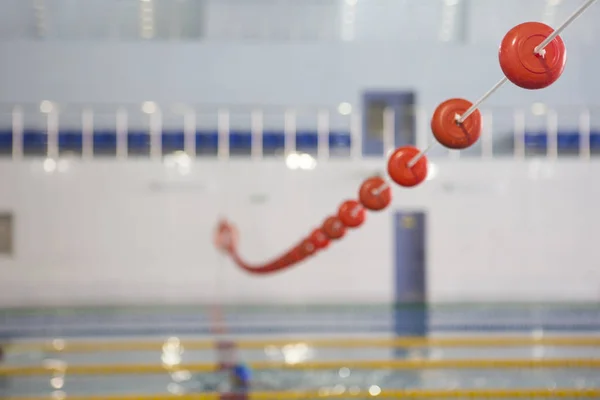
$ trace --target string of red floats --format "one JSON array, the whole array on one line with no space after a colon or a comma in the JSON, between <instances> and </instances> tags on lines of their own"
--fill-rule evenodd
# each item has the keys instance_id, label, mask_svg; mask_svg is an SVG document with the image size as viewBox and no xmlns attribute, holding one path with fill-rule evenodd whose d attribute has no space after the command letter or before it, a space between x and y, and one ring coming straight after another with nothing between
<instances>
[{"instance_id":1,"label":"string of red floats","mask_svg":"<svg viewBox=\"0 0 600 400\"><path fill-rule=\"evenodd\" d=\"M478 106L508 81L524 89L535 90L545 88L557 81L564 71L566 60L566 48L559 34L597 0L587 0L556 30L545 24L538 22L525 22L514 27L504 37L499 48L499 64L505 76L478 100L474 103L460 98L446 100L437 107L431 119L431 130L437 142L449 149L465 149L475 144L481 135L482 125L481 114L478 110ZM269 262L257 265L250 265L241 258L238 252L238 233L234 226L224 219L219 222L215 235L215 247L227 255L242 269L253 274L268 274L283 270L300 262L328 247L331 242L343 238L348 230L360 227L366 219L366 210L374 212L384 210L392 201L391 187L383 177L375 176L367 179L361 184L358 193L358 200L347 200L342 203L335 214L327 217L322 224L285 253ZM427 178L427 153L431 146L422 151L412 146L403 146L396 149L388 159L387 172L392 181L400 186L409 188L417 186Z\"/></svg>"}]
</instances>

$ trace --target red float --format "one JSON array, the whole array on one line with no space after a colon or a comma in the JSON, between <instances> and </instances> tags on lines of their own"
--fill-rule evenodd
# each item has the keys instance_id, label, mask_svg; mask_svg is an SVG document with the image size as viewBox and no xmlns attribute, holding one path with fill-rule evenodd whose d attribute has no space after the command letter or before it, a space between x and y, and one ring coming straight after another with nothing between
<instances>
[{"instance_id":1,"label":"red float","mask_svg":"<svg viewBox=\"0 0 600 400\"><path fill-rule=\"evenodd\" d=\"M288 264L289 265L295 264L303 260L306 256L302 249L301 244L297 245L291 249L289 251L283 258L284 264Z\"/></svg>"},{"instance_id":2,"label":"red float","mask_svg":"<svg viewBox=\"0 0 600 400\"><path fill-rule=\"evenodd\" d=\"M431 120L431 128L434 136L439 143L448 148L453 149L465 149L476 143L481 134L481 114L479 110L476 110L471 114L461 123L457 123L457 119L465 113L472 105L472 103L463 99L454 98L447 100L439 105L436 109Z\"/></svg>"},{"instance_id":3,"label":"red float","mask_svg":"<svg viewBox=\"0 0 600 400\"><path fill-rule=\"evenodd\" d=\"M249 273L257 275L266 274L277 272L287 268L301 261L304 257L296 247L286 253L280 257L268 263L259 265L250 265L243 261L236 250L230 253L233 261L242 269Z\"/></svg>"},{"instance_id":4,"label":"red float","mask_svg":"<svg viewBox=\"0 0 600 400\"><path fill-rule=\"evenodd\" d=\"M214 243L217 249L222 252L226 253L230 253L234 252L237 247L238 235L236 229L230 225L227 221L223 220L218 222L218 225L214 237Z\"/></svg>"},{"instance_id":5,"label":"red float","mask_svg":"<svg viewBox=\"0 0 600 400\"><path fill-rule=\"evenodd\" d=\"M325 235L330 239L334 240L342 238L345 234L346 229L344 225L337 216L331 216L324 221L322 229Z\"/></svg>"},{"instance_id":6,"label":"red float","mask_svg":"<svg viewBox=\"0 0 600 400\"><path fill-rule=\"evenodd\" d=\"M339 208L338 213L338 217L343 224L347 227L354 228L359 226L364 223L366 215L365 209L363 207L360 203L354 200L346 200Z\"/></svg>"},{"instance_id":7,"label":"red float","mask_svg":"<svg viewBox=\"0 0 600 400\"><path fill-rule=\"evenodd\" d=\"M557 80L563 73L566 61L566 48L560 36L555 37L545 48L543 54L536 54L533 50L554 32L553 28L540 22L527 22L518 25L511 29L502 40L499 50L499 60L502 71L511 82L524 89L541 89L549 86Z\"/></svg>"},{"instance_id":8,"label":"red float","mask_svg":"<svg viewBox=\"0 0 600 400\"><path fill-rule=\"evenodd\" d=\"M286 254L268 263L261 265L252 266L249 272L256 273L260 273L267 272L267 273L284 269L296 263L295 259L292 259L290 254Z\"/></svg>"},{"instance_id":9,"label":"red float","mask_svg":"<svg viewBox=\"0 0 600 400\"><path fill-rule=\"evenodd\" d=\"M305 255L301 248L301 245L297 245L291 249L286 253L278 259L273 262L271 266L278 268L285 268L289 266L293 265L301 261L305 258Z\"/></svg>"},{"instance_id":10,"label":"red float","mask_svg":"<svg viewBox=\"0 0 600 400\"><path fill-rule=\"evenodd\" d=\"M318 249L322 249L326 248L329 244L329 238L325 235L321 229L315 229L311 234L310 238L313 243L317 248Z\"/></svg>"},{"instance_id":11,"label":"red float","mask_svg":"<svg viewBox=\"0 0 600 400\"><path fill-rule=\"evenodd\" d=\"M301 242L299 249L304 257L307 257L313 255L317 250L317 248L313 242L309 239L306 239Z\"/></svg>"},{"instance_id":12,"label":"red float","mask_svg":"<svg viewBox=\"0 0 600 400\"><path fill-rule=\"evenodd\" d=\"M397 148L388 159L388 173L392 180L403 187L413 187L424 181L427 175L427 159L424 155L411 167L408 165L414 157L419 154L419 150L412 146L405 146Z\"/></svg>"},{"instance_id":13,"label":"red float","mask_svg":"<svg viewBox=\"0 0 600 400\"><path fill-rule=\"evenodd\" d=\"M359 190L359 200L363 207L372 211L379 211L385 209L391 202L391 189L385 180L380 177L371 177L364 181Z\"/></svg>"}]
</instances>

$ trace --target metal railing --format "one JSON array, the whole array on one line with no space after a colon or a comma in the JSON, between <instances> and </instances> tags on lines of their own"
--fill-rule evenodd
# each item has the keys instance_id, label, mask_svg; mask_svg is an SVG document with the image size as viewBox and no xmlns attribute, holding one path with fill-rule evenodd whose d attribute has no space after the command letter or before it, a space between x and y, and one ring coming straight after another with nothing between
<instances>
[{"instance_id":1,"label":"metal railing","mask_svg":"<svg viewBox=\"0 0 600 400\"><path fill-rule=\"evenodd\" d=\"M173 154L182 154L192 158L214 158L224 160L234 157L248 157L254 159L285 158L302 153L318 159L343 158L383 157L396 147L408 144L423 148L434 140L429 128L430 110L419 106L403 114L414 128L395 127L396 116L394 109L386 109L380 116L382 129L369 129L361 113L327 107L221 106L184 106L162 107L150 102L135 106L109 107L100 105L92 107L65 106L44 102L40 105L18 105L6 107L4 113L0 110L0 154L16 160L26 157L43 157L52 158L71 157L87 159L102 157L145 157L158 160ZM483 108L483 131L480 139L473 147L460 152L446 150L439 144L429 153L431 158L512 158L542 157L552 160L562 157L577 157L588 160L600 152L600 110L596 107L571 107L549 108L540 104L525 108ZM369 149L367 144L379 144L378 150Z\"/></svg>"}]
</instances>

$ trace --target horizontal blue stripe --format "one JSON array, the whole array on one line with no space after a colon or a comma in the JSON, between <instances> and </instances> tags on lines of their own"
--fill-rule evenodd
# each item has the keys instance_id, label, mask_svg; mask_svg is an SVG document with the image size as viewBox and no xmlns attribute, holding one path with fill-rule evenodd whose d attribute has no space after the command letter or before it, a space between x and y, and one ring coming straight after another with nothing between
<instances>
[{"instance_id":1,"label":"horizontal blue stripe","mask_svg":"<svg viewBox=\"0 0 600 400\"><path fill-rule=\"evenodd\" d=\"M568 150L569 149L576 150L580 148L582 140L585 136L576 130L560 130L556 136L556 142L558 149ZM550 136L546 131L542 130L530 131L524 133L524 142L526 147L534 149L544 149L548 147ZM600 133L596 131L591 131L589 138L589 146L593 149L600 148Z\"/></svg>"},{"instance_id":2,"label":"horizontal blue stripe","mask_svg":"<svg viewBox=\"0 0 600 400\"><path fill-rule=\"evenodd\" d=\"M70 150L81 150L83 143L83 133L78 130L63 130L58 133L58 143L59 149ZM25 129L23 133L23 148L42 149L46 147L48 136L45 130ZM100 130L93 133L92 140L94 148L105 150L115 149L117 145L117 133L113 130ZM219 142L219 135L217 129L211 130L199 130L195 131L196 149L217 149ZM253 141L257 138L248 130L231 130L229 136L229 147L233 149L250 149ZM163 148L171 150L183 150L185 141L184 131L178 130L170 131L164 130L161 136L161 141ZM134 131L127 132L127 140L128 148L132 150L143 150L150 147L150 131ZM262 138L262 144L264 149L280 149L284 147L286 134L283 130L263 131ZM298 149L316 149L318 145L318 131L300 130L296 132L295 144ZM331 131L327 135L330 148L349 148L351 144L351 134L347 131ZM0 148L12 148L13 132L9 129L0 129Z\"/></svg>"},{"instance_id":3,"label":"horizontal blue stripe","mask_svg":"<svg viewBox=\"0 0 600 400\"><path fill-rule=\"evenodd\" d=\"M83 141L83 133L79 130L61 130L58 135L58 144L60 149L76 151L82 149ZM558 149L575 150L580 148L582 139L586 137L576 130L562 130L557 133L556 140ZM47 145L47 132L42 129L25 129L23 133L23 146L27 149L44 149ZM115 130L102 129L95 132L92 139L94 148L101 150L115 149L117 145L117 135ZM250 149L255 138L250 130L231 130L229 137L229 148L234 149ZM220 140L217 129L195 131L196 149L216 149ZM161 136L162 147L169 150L183 150L185 141L183 130L164 130ZM147 150L150 145L150 131L131 130L127 135L127 145L132 150ZM280 149L284 147L286 136L284 130L268 130L262 133L262 144L264 149ZM548 147L550 135L545 131L527 131L524 135L524 143L527 148L536 149L544 149ZM295 144L299 150L316 149L318 145L318 132L313 130L297 130ZM350 148L352 139L348 130L329 131L328 136L329 148ZM10 128L0 129L0 149L11 149L13 141L13 133ZM593 149L600 148L600 131L591 131L589 137L589 146Z\"/></svg>"}]
</instances>

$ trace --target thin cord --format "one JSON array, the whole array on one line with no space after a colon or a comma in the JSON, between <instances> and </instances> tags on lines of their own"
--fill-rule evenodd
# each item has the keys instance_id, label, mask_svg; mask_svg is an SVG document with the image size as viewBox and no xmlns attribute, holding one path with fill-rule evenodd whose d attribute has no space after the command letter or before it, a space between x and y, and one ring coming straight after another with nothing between
<instances>
[{"instance_id":1,"label":"thin cord","mask_svg":"<svg viewBox=\"0 0 600 400\"><path fill-rule=\"evenodd\" d=\"M407 165L410 168L414 167L419 160L429 151L433 148L436 142L431 142L425 149L421 151L411 159Z\"/></svg>"},{"instance_id":2,"label":"thin cord","mask_svg":"<svg viewBox=\"0 0 600 400\"><path fill-rule=\"evenodd\" d=\"M455 121L459 124L462 124L466 119L469 116L489 97L506 83L508 82L508 78L505 76L498 82L470 107L466 112Z\"/></svg>"},{"instance_id":3,"label":"thin cord","mask_svg":"<svg viewBox=\"0 0 600 400\"><path fill-rule=\"evenodd\" d=\"M589 7L597 0L588 0L578 9L565 21L550 35L541 43L534 49L534 53L542 55L544 54L543 51L546 46L555 38L568 26L575 20Z\"/></svg>"}]
</instances>

